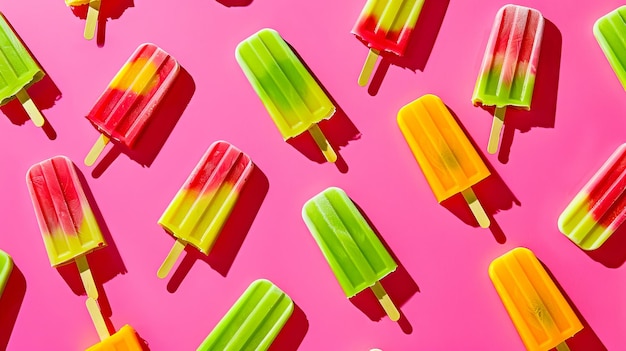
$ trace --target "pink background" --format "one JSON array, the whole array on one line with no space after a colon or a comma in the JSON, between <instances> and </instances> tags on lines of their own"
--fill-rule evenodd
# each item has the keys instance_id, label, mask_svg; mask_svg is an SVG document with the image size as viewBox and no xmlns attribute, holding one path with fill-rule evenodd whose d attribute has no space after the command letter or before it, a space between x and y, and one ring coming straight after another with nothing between
<instances>
[{"instance_id":1,"label":"pink background","mask_svg":"<svg viewBox=\"0 0 626 351\"><path fill-rule=\"evenodd\" d=\"M131 324L152 350L194 350L253 279L264 277L273 281L292 297L299 308L275 344L275 350L412 350L523 350L523 346L487 275L489 261L517 246L530 247L551 272L585 324L585 329L568 342L572 350L620 350L626 345L626 230L622 229L597 252L584 253L557 230L558 214L619 144L626 142L626 95L591 33L594 20L623 4L617 0L591 1L576 6L570 1L525 0L519 3L540 9L547 21L532 112L509 112L500 155L485 154L491 119L487 111L471 106L471 94L495 13L506 1L427 1L405 59L382 63L369 89L355 84L368 49L349 33L365 0L331 1L258 0L185 1L105 0L107 22L97 41L83 40L84 12L74 14L61 0L4 1L1 9L50 77L28 90L50 123L43 130L33 126L14 102L0 109L0 217L0 247L12 255L17 267L0 302L0 350L81 350L99 341L84 305L85 297L74 264L57 270L50 267L24 181L28 166L60 153L70 157L82 172L110 246L88 257L101 290L101 304L113 328ZM321 126L341 155L337 165L325 163L308 135L285 144L234 59L236 43L263 27L274 27L296 49L338 105L340 113ZM209 145L217 139L226 139L249 154L259 169L209 258L189 249L173 275L162 281L155 273L174 241L155 222ZM363 210L401 266L382 282L403 312L399 324L386 319L369 291L347 301L301 218L302 203L328 186L341 186ZM438 94L455 113L494 173L474 189L493 220L491 229L478 229L460 197L439 206L395 123L398 108L426 93ZM185 71L164 109L135 152L114 148L91 169L81 162L98 133L83 117L132 51L143 42L155 42L178 59Z\"/></svg>"}]
</instances>

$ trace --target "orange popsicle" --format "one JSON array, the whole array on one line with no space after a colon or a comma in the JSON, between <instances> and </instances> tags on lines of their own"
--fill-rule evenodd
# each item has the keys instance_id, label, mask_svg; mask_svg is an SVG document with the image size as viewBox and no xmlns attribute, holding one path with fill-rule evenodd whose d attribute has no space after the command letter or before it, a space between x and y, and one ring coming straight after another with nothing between
<instances>
[{"instance_id":1,"label":"orange popsicle","mask_svg":"<svg viewBox=\"0 0 626 351\"><path fill-rule=\"evenodd\" d=\"M398 124L422 170L438 202L443 201L458 193L462 193L480 226L484 228L489 227L490 221L471 187L490 175L489 170L442 100L434 95L425 95L403 107L399 112L397 118Z\"/></svg>"},{"instance_id":2,"label":"orange popsicle","mask_svg":"<svg viewBox=\"0 0 626 351\"><path fill-rule=\"evenodd\" d=\"M529 351L546 351L556 347L558 351L569 350L564 341L583 329L582 324L575 313L532 251L526 248L518 247L492 261L489 267L489 275L524 344Z\"/></svg>"}]
</instances>

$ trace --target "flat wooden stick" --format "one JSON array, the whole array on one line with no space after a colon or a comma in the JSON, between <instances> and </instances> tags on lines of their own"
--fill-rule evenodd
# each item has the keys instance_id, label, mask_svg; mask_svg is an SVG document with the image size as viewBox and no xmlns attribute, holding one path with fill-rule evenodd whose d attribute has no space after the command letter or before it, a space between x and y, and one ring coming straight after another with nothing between
<instances>
[{"instance_id":1,"label":"flat wooden stick","mask_svg":"<svg viewBox=\"0 0 626 351\"><path fill-rule=\"evenodd\" d=\"M559 351L570 351L570 349L566 343L567 342L563 342L556 346L556 349Z\"/></svg>"},{"instance_id":2,"label":"flat wooden stick","mask_svg":"<svg viewBox=\"0 0 626 351\"><path fill-rule=\"evenodd\" d=\"M98 304L97 301L89 297L86 301L86 306L89 314L95 327L99 337L101 341L109 337L110 333L107 326Z\"/></svg>"},{"instance_id":3,"label":"flat wooden stick","mask_svg":"<svg viewBox=\"0 0 626 351\"><path fill-rule=\"evenodd\" d=\"M93 165L104 149L109 142L110 138L103 134L101 134L96 141L87 155L84 161L85 165L89 166Z\"/></svg>"},{"instance_id":4,"label":"flat wooden stick","mask_svg":"<svg viewBox=\"0 0 626 351\"><path fill-rule=\"evenodd\" d=\"M488 228L490 225L490 220L481 204L480 203L472 189L468 188L462 192L463 197L468 204L478 223L482 228Z\"/></svg>"},{"instance_id":5,"label":"flat wooden stick","mask_svg":"<svg viewBox=\"0 0 626 351\"><path fill-rule=\"evenodd\" d=\"M91 40L95 35L95 31L98 20L101 0L92 0L89 2L89 6L86 21L84 32L84 39Z\"/></svg>"},{"instance_id":6,"label":"flat wooden stick","mask_svg":"<svg viewBox=\"0 0 626 351\"><path fill-rule=\"evenodd\" d=\"M494 154L497 152L499 145L501 136L501 132L503 128L504 120L506 109L506 107L496 107L494 112L494 116L490 135L487 149L490 154Z\"/></svg>"},{"instance_id":7,"label":"flat wooden stick","mask_svg":"<svg viewBox=\"0 0 626 351\"><path fill-rule=\"evenodd\" d=\"M45 119L28 94L25 89L21 89L21 90L17 92L16 96L22 105L27 114L34 124L34 125L38 127L42 127L45 122Z\"/></svg>"},{"instance_id":8,"label":"flat wooden stick","mask_svg":"<svg viewBox=\"0 0 626 351\"><path fill-rule=\"evenodd\" d=\"M400 317L400 314L397 308L392 301L389 296L378 280L371 288L378 300L381 306L382 306L386 313L392 321L398 321Z\"/></svg>"},{"instance_id":9,"label":"flat wooden stick","mask_svg":"<svg viewBox=\"0 0 626 351\"><path fill-rule=\"evenodd\" d=\"M160 267L157 272L157 276L162 279L168 275L181 254L183 252L186 245L185 243L179 240L176 240L169 253Z\"/></svg>"},{"instance_id":10,"label":"flat wooden stick","mask_svg":"<svg viewBox=\"0 0 626 351\"><path fill-rule=\"evenodd\" d=\"M334 163L337 159L337 155L317 124L313 124L308 130L314 139L316 143L321 150L325 157L328 162Z\"/></svg>"},{"instance_id":11,"label":"flat wooden stick","mask_svg":"<svg viewBox=\"0 0 626 351\"><path fill-rule=\"evenodd\" d=\"M85 255L79 255L75 260L76 264L77 264L81 279L86 292L87 296L97 301L99 294L92 273L89 266Z\"/></svg>"},{"instance_id":12,"label":"flat wooden stick","mask_svg":"<svg viewBox=\"0 0 626 351\"><path fill-rule=\"evenodd\" d=\"M368 83L377 61L380 53L379 51L374 49L370 49L367 56L366 60L363 66L359 76L358 81L359 86L366 86Z\"/></svg>"}]
</instances>

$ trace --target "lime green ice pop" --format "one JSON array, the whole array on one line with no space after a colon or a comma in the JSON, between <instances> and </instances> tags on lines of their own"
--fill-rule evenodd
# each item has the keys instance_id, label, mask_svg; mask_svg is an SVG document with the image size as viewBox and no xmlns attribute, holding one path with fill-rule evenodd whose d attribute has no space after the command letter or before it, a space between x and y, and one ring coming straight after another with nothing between
<instances>
[{"instance_id":1,"label":"lime green ice pop","mask_svg":"<svg viewBox=\"0 0 626 351\"><path fill-rule=\"evenodd\" d=\"M345 294L349 298L369 287L373 290L381 305L391 320L397 321L400 316L397 309L380 283L381 279L397 269L397 264L383 245L359 210L343 190L335 187L330 187L306 202L302 211L303 218L335 275Z\"/></svg>"},{"instance_id":2,"label":"lime green ice pop","mask_svg":"<svg viewBox=\"0 0 626 351\"><path fill-rule=\"evenodd\" d=\"M624 5L597 20L594 26L593 31L596 38L611 66L618 77L625 90L626 88L626 5Z\"/></svg>"},{"instance_id":3,"label":"lime green ice pop","mask_svg":"<svg viewBox=\"0 0 626 351\"><path fill-rule=\"evenodd\" d=\"M43 78L45 74L35 61L11 27L2 13L0 13L0 106L4 105L15 97L17 97L32 121L36 126L40 127L44 124L45 120L41 113L32 100L26 91L27 88Z\"/></svg>"},{"instance_id":4,"label":"lime green ice pop","mask_svg":"<svg viewBox=\"0 0 626 351\"><path fill-rule=\"evenodd\" d=\"M11 257L4 251L0 250L0 297L1 297L13 268L13 262Z\"/></svg>"},{"instance_id":5,"label":"lime green ice pop","mask_svg":"<svg viewBox=\"0 0 626 351\"><path fill-rule=\"evenodd\" d=\"M266 28L261 30L241 42L236 49L236 58L244 73L259 96L277 127L285 140L295 137L307 131L312 135L328 162L335 162L337 158L336 154L317 124L323 120L331 118L337 109L304 65L276 30Z\"/></svg>"},{"instance_id":6,"label":"lime green ice pop","mask_svg":"<svg viewBox=\"0 0 626 351\"><path fill-rule=\"evenodd\" d=\"M262 351L267 350L292 314L294 307L292 299L271 282L264 279L260 279L253 282L231 308L199 347L196 351L209 351L213 350L228 351Z\"/></svg>"}]
</instances>

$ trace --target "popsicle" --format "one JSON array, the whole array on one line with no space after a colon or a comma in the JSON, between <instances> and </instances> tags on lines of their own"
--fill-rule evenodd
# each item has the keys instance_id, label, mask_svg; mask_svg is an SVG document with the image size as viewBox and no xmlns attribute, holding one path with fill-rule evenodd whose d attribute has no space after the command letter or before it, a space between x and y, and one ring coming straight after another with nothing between
<instances>
[{"instance_id":1,"label":"popsicle","mask_svg":"<svg viewBox=\"0 0 626 351\"><path fill-rule=\"evenodd\" d=\"M86 19L86 23L84 31L84 38L89 40L93 39L95 34L95 30L98 20L100 8L101 0L65 0L66 6L74 6L89 5Z\"/></svg>"},{"instance_id":2,"label":"popsicle","mask_svg":"<svg viewBox=\"0 0 626 351\"><path fill-rule=\"evenodd\" d=\"M349 298L368 288L372 289L386 313L392 321L397 321L401 315L382 286L380 280L397 269L397 264L386 249L361 213L342 188L330 187L306 202L302 210L302 217L317 243L345 294Z\"/></svg>"},{"instance_id":3,"label":"popsicle","mask_svg":"<svg viewBox=\"0 0 626 351\"><path fill-rule=\"evenodd\" d=\"M505 5L498 12L492 29L473 94L472 101L474 105L495 106L494 116L487 150L494 155L497 151L507 106L530 110L544 29L544 19L540 12L534 9L516 5Z\"/></svg>"},{"instance_id":4,"label":"popsicle","mask_svg":"<svg viewBox=\"0 0 626 351\"><path fill-rule=\"evenodd\" d=\"M126 325L114 334L106 338L99 343L88 348L87 351L140 351L144 349L138 339L136 332L130 325Z\"/></svg>"},{"instance_id":5,"label":"popsicle","mask_svg":"<svg viewBox=\"0 0 626 351\"><path fill-rule=\"evenodd\" d=\"M270 281L264 279L260 279L253 282L231 308L197 349L197 351L210 351L214 350L229 351L262 351L267 350L292 314L294 307L292 299Z\"/></svg>"},{"instance_id":6,"label":"popsicle","mask_svg":"<svg viewBox=\"0 0 626 351\"><path fill-rule=\"evenodd\" d=\"M174 82L179 72L180 68L176 60L165 51L153 44L147 43L139 46L109 84L107 88L97 101L87 116L87 118L101 134L85 159L85 165L92 165L106 146L111 138L128 148L133 148Z\"/></svg>"},{"instance_id":7,"label":"popsicle","mask_svg":"<svg viewBox=\"0 0 626 351\"><path fill-rule=\"evenodd\" d=\"M191 245L207 255L211 249L237 202L241 193L253 170L253 163L247 155L232 145L224 141L217 141L211 145L191 174L165 211L158 222L165 230L176 238L175 244L156 274L163 279L169 272L187 244Z\"/></svg>"},{"instance_id":8,"label":"popsicle","mask_svg":"<svg viewBox=\"0 0 626 351\"><path fill-rule=\"evenodd\" d=\"M337 109L317 82L289 46L275 30L266 28L261 30L239 43L236 49L236 58L241 68L268 111L271 117L285 140L295 137L306 131L311 134L329 162L335 162L337 158L335 152L318 126L319 121L331 118Z\"/></svg>"},{"instance_id":9,"label":"popsicle","mask_svg":"<svg viewBox=\"0 0 626 351\"><path fill-rule=\"evenodd\" d=\"M2 13L0 13L0 106L5 104L15 97L19 100L29 117L37 127L41 127L45 123L45 119L28 94L26 90L33 84L41 80L46 75L17 36Z\"/></svg>"},{"instance_id":10,"label":"popsicle","mask_svg":"<svg viewBox=\"0 0 626 351\"><path fill-rule=\"evenodd\" d=\"M461 192L481 227L486 228L490 226L490 220L471 187L489 176L490 172L480 156L441 99L434 95L425 95L401 108L397 118L398 124L408 144L419 164L438 202L441 202Z\"/></svg>"},{"instance_id":11,"label":"popsicle","mask_svg":"<svg viewBox=\"0 0 626 351\"><path fill-rule=\"evenodd\" d=\"M626 88L626 5L624 5L597 20L594 25L593 32L598 42L614 71L618 77L625 90Z\"/></svg>"},{"instance_id":12,"label":"popsicle","mask_svg":"<svg viewBox=\"0 0 626 351\"><path fill-rule=\"evenodd\" d=\"M352 31L354 35L370 48L369 52L358 80L359 86L366 86L380 54L387 53L403 56L423 6L425 0L368 0L365 5Z\"/></svg>"},{"instance_id":13,"label":"popsicle","mask_svg":"<svg viewBox=\"0 0 626 351\"><path fill-rule=\"evenodd\" d=\"M13 262L11 257L4 251L0 250L0 297L1 297L5 288L12 271L13 267Z\"/></svg>"},{"instance_id":14,"label":"popsicle","mask_svg":"<svg viewBox=\"0 0 626 351\"><path fill-rule=\"evenodd\" d=\"M585 250L594 250L601 246L616 230L626 219L626 143L618 147L615 151L570 203L559 217L558 224L560 231L581 248Z\"/></svg>"},{"instance_id":15,"label":"popsicle","mask_svg":"<svg viewBox=\"0 0 626 351\"><path fill-rule=\"evenodd\" d=\"M581 330L583 326L575 313L532 251L526 248L518 247L493 260L489 267L489 275L493 284L528 351L545 351L555 348L560 351L569 350L565 341Z\"/></svg>"},{"instance_id":16,"label":"popsicle","mask_svg":"<svg viewBox=\"0 0 626 351\"><path fill-rule=\"evenodd\" d=\"M82 187L73 163L70 159L64 156L57 156L31 166L27 173L26 181L33 204L35 213L51 265L55 267L75 261L77 265L88 296L97 300L98 292L90 269L88 264L86 255L95 250L106 246L102 233Z\"/></svg>"}]
</instances>

